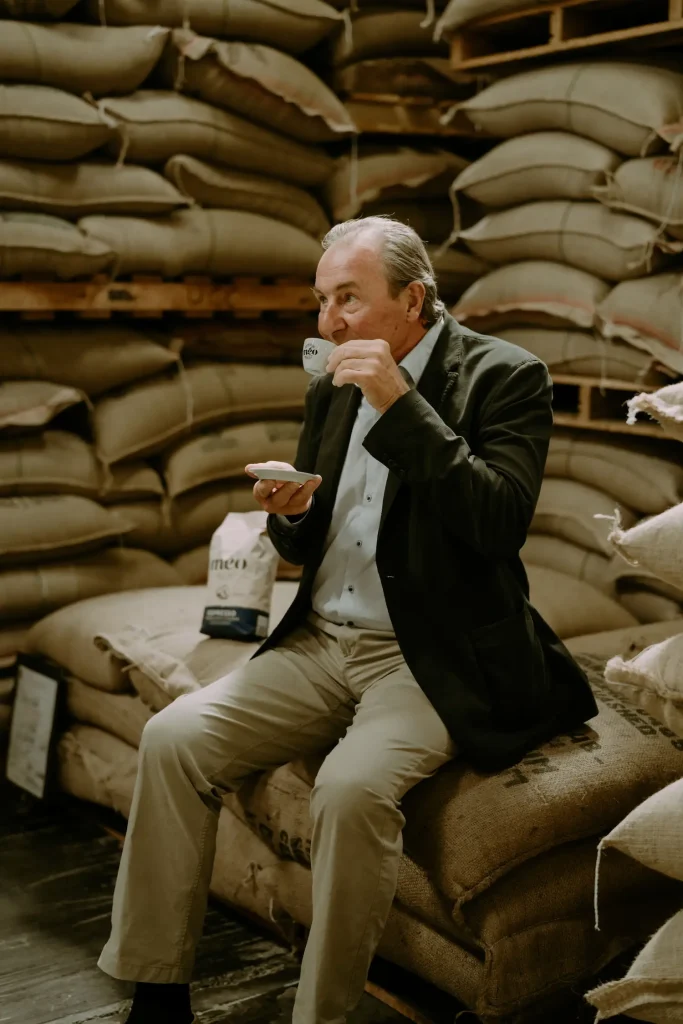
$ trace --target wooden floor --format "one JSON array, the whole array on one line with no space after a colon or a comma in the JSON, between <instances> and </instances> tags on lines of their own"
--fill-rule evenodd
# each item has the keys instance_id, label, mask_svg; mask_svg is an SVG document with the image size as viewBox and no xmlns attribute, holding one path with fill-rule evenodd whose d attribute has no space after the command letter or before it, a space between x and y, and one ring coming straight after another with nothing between
<instances>
[{"instance_id":1,"label":"wooden floor","mask_svg":"<svg viewBox=\"0 0 683 1024\"><path fill-rule=\"evenodd\" d=\"M47 806L30 798L17 800L18 790L14 786L0 795L0 1024L117 1024L126 1018L134 984L111 979L95 965L109 934L111 902L120 856L120 843L102 829L99 811L65 797L62 805ZM268 934L217 904L209 907L198 953L192 988L192 1003L198 1024L290 1024L292 1003L276 998L298 981L299 963L296 956L273 940ZM349 1024L405 1024L405 1017L366 993L356 1011L349 1018Z\"/></svg>"}]
</instances>

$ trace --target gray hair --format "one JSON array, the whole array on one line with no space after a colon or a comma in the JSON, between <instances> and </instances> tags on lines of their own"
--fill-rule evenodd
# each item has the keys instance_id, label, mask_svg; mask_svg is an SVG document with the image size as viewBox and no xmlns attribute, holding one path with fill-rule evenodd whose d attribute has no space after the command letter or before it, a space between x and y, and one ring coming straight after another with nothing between
<instances>
[{"instance_id":1,"label":"gray hair","mask_svg":"<svg viewBox=\"0 0 683 1024\"><path fill-rule=\"evenodd\" d=\"M322 240L322 247L325 251L337 242L361 233L374 230L379 232L382 238L382 256L390 292L394 298L412 282L419 281L425 286L425 293L420 320L429 327L439 321L445 312L445 304L438 296L435 273L424 244L413 228L386 215L376 215L341 222L332 227Z\"/></svg>"}]
</instances>

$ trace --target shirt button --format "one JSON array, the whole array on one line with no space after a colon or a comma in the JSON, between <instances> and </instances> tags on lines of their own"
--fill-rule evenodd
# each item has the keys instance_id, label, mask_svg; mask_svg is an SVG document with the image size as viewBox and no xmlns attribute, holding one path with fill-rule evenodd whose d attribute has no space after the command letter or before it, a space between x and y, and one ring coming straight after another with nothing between
<instances>
[{"instance_id":1,"label":"shirt button","mask_svg":"<svg viewBox=\"0 0 683 1024\"><path fill-rule=\"evenodd\" d=\"M369 502L372 500L372 496L368 495L367 497L366 495L366 501Z\"/></svg>"},{"instance_id":2,"label":"shirt button","mask_svg":"<svg viewBox=\"0 0 683 1024\"><path fill-rule=\"evenodd\" d=\"M357 541L356 544L357 547L361 547L362 546L362 542L361 541Z\"/></svg>"},{"instance_id":3,"label":"shirt button","mask_svg":"<svg viewBox=\"0 0 683 1024\"><path fill-rule=\"evenodd\" d=\"M347 627L354 627L355 623L351 621L347 621L346 624Z\"/></svg>"},{"instance_id":4,"label":"shirt button","mask_svg":"<svg viewBox=\"0 0 683 1024\"><path fill-rule=\"evenodd\" d=\"M348 586L348 588L349 593L354 591L354 587L352 585Z\"/></svg>"}]
</instances>

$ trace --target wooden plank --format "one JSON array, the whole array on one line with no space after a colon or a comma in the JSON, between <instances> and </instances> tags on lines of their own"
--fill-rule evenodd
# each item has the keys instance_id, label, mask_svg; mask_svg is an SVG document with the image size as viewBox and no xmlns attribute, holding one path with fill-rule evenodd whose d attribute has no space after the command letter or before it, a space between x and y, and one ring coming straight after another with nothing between
<instances>
[{"instance_id":1,"label":"wooden plank","mask_svg":"<svg viewBox=\"0 0 683 1024\"><path fill-rule=\"evenodd\" d=\"M491 16L463 27L451 40L451 66L458 70L481 68L533 60L539 58L629 43L673 44L683 37L683 0L582 0L558 0L552 5L530 6L524 10Z\"/></svg>"},{"instance_id":2,"label":"wooden plank","mask_svg":"<svg viewBox=\"0 0 683 1024\"><path fill-rule=\"evenodd\" d=\"M607 433L656 438L663 441L665 437L663 430L655 421L640 421L632 425L626 424L627 412L625 405L627 399L641 392L653 392L661 385L655 384L639 384L608 378L601 379L596 377L552 374L553 384L559 388L555 393L554 421L556 425ZM568 409L568 404L574 408Z\"/></svg>"},{"instance_id":3,"label":"wooden plank","mask_svg":"<svg viewBox=\"0 0 683 1024\"><path fill-rule=\"evenodd\" d=\"M273 284L254 279L239 283L189 279L182 281L140 280L114 282L96 278L83 282L8 281L0 283L0 312L12 311L26 313L49 312L126 313L133 314L175 312L209 315L215 312L264 311L290 310L297 311L316 310L318 305L307 282Z\"/></svg>"}]
</instances>

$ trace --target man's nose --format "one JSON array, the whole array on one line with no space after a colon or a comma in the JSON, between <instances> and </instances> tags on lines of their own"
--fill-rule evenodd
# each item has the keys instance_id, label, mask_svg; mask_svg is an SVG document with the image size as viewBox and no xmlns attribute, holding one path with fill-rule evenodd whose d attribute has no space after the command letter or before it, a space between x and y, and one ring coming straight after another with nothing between
<instances>
[{"instance_id":1,"label":"man's nose","mask_svg":"<svg viewBox=\"0 0 683 1024\"><path fill-rule=\"evenodd\" d=\"M346 326L345 322L338 308L332 304L328 304L325 308L320 310L318 318L318 323L319 331L322 337L328 340L334 340L334 334L344 330Z\"/></svg>"}]
</instances>

